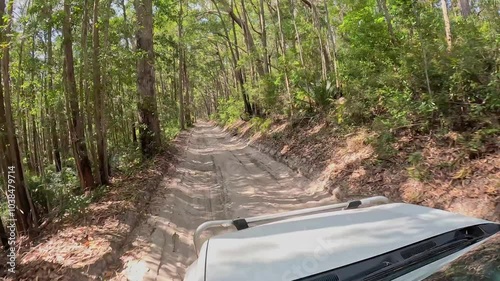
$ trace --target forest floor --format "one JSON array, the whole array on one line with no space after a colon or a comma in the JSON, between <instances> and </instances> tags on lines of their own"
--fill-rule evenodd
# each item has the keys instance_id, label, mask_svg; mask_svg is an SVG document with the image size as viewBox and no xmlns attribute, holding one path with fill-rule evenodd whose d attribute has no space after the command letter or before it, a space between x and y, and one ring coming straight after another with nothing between
<instances>
[{"instance_id":1,"label":"forest floor","mask_svg":"<svg viewBox=\"0 0 500 281\"><path fill-rule=\"evenodd\" d=\"M173 170L175 147L170 147L161 155L126 173L118 174L113 177L109 191L85 209L83 213L55 220L36 236L29 239L23 236L22 246L17 255L17 271L16 276L3 277L6 280L35 280L39 281L66 280L78 281L83 280L106 280L115 275L120 266L119 259L131 237L129 233L141 223L156 188ZM1 266L7 263L0 260L0 280L4 271ZM0 259L6 257L2 254ZM99 275L102 279L97 279Z\"/></svg>"},{"instance_id":2,"label":"forest floor","mask_svg":"<svg viewBox=\"0 0 500 281\"><path fill-rule=\"evenodd\" d=\"M469 149L466 144L460 143L460 132L449 132L445 136L429 135L419 135L407 130L397 134L395 141L381 144L392 150L392 155L384 160L379 159L373 140L377 134L363 128L348 134L320 119L304 119L291 122L284 120L275 122L264 133L251 122L239 121L226 128L233 133L248 140L250 145L286 164L306 177L315 180L317 186L321 186L339 200L376 195L383 195L396 202L405 202L422 205L495 221L500 221L500 137L489 138L478 153Z\"/></svg>"}]
</instances>

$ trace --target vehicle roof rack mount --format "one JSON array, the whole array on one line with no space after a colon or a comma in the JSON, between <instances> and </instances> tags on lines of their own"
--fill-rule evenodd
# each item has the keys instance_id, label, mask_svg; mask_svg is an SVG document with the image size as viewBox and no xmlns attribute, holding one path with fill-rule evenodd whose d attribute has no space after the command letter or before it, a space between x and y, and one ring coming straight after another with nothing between
<instances>
[{"instance_id":1,"label":"vehicle roof rack mount","mask_svg":"<svg viewBox=\"0 0 500 281\"><path fill-rule=\"evenodd\" d=\"M205 222L198 226L194 234L193 240L196 253L198 256L199 250L199 243L198 243L202 233L207 230L212 228L223 227L229 228L230 227L234 227L238 230L242 230L248 228L250 224L280 220L294 217L303 216L315 213L330 211L338 211L342 210L360 208L369 206L389 203L389 199L383 196L374 196L376 197L371 197L323 206L303 209L280 213L244 218L239 218L232 220L214 220Z\"/></svg>"}]
</instances>

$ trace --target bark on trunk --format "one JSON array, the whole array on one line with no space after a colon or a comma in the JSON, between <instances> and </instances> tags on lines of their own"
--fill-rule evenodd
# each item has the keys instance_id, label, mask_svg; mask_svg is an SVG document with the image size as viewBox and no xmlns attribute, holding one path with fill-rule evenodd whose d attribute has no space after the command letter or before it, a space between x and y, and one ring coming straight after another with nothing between
<instances>
[{"instance_id":1,"label":"bark on trunk","mask_svg":"<svg viewBox=\"0 0 500 281\"><path fill-rule=\"evenodd\" d=\"M90 160L88 156L84 133L84 124L80 114L78 92L76 87L76 83L74 69L74 65L73 50L71 34L71 7L70 0L64 0L64 12L65 14L63 22L63 43L65 58L65 68L67 90L70 110L70 117L71 137L74 147L75 159L78 170L82 188L86 191L89 191L95 187L94 177L93 177Z\"/></svg>"},{"instance_id":2,"label":"bark on trunk","mask_svg":"<svg viewBox=\"0 0 500 281\"><path fill-rule=\"evenodd\" d=\"M392 22L392 18L387 7L387 5L386 0L377 0L377 1L379 7L382 11L384 15L385 20L387 25L388 32L390 36L391 40L392 43L395 44L395 35L393 29Z\"/></svg>"},{"instance_id":3,"label":"bark on trunk","mask_svg":"<svg viewBox=\"0 0 500 281\"><path fill-rule=\"evenodd\" d=\"M5 227L1 218L0 219L0 238L4 249L6 250L10 248L10 246L8 242L8 236Z\"/></svg>"},{"instance_id":4,"label":"bark on trunk","mask_svg":"<svg viewBox=\"0 0 500 281\"><path fill-rule=\"evenodd\" d=\"M451 27L449 18L448 14L447 1L445 0L441 0L441 5L444 23L445 25L445 32L447 45L448 47L448 51L451 51L452 49L452 40Z\"/></svg>"},{"instance_id":5,"label":"bark on trunk","mask_svg":"<svg viewBox=\"0 0 500 281\"><path fill-rule=\"evenodd\" d=\"M2 65L0 75L3 75L3 88L0 86L0 150L3 156L0 160L4 177L7 184L7 193L6 195L8 200L15 200L16 208L15 214L16 222L15 222L17 230L22 234L26 234L32 228L38 226L38 218L29 193L24 181L24 175L13 119L11 103L10 76L10 69L9 36L11 25L11 20L6 25L5 29L0 38L2 44L3 54L1 63ZM5 26L4 18L5 1L0 0L0 25ZM9 3L9 17L12 18L12 3Z\"/></svg>"},{"instance_id":6,"label":"bark on trunk","mask_svg":"<svg viewBox=\"0 0 500 281\"><path fill-rule=\"evenodd\" d=\"M265 74L269 73L269 60L267 48L267 39L266 26L265 15L264 4L264 0L260 0L259 3L259 14L261 29L261 40L263 51L263 56L264 72Z\"/></svg>"},{"instance_id":7,"label":"bark on trunk","mask_svg":"<svg viewBox=\"0 0 500 281\"><path fill-rule=\"evenodd\" d=\"M61 172L62 166L61 157L59 149L59 142L57 128L58 115L57 110L49 109L50 114L50 131L52 143L53 151L52 150L54 164L57 172ZM47 56L49 76L48 87L51 92L54 90L53 81L53 56L52 33L52 21L49 20L48 30L47 45ZM52 8L49 4L48 11L48 15L52 15ZM52 106L55 107L55 105Z\"/></svg>"},{"instance_id":8,"label":"bark on trunk","mask_svg":"<svg viewBox=\"0 0 500 281\"><path fill-rule=\"evenodd\" d=\"M302 45L300 33L296 22L297 13L297 9L295 4L295 0L291 0L290 3L292 10L292 16L293 16L292 20L294 28L296 38L298 47L297 47L299 54L300 61L302 66L304 66L303 50Z\"/></svg>"},{"instance_id":9,"label":"bark on trunk","mask_svg":"<svg viewBox=\"0 0 500 281\"><path fill-rule=\"evenodd\" d=\"M281 15L280 3L279 0L276 0L277 10L278 22L280 37L282 53L282 55L284 59L284 64L285 84L288 98L289 106L289 116L293 116L293 101L290 88L290 84L288 74L288 64L286 54L286 43L284 37L282 22Z\"/></svg>"},{"instance_id":10,"label":"bark on trunk","mask_svg":"<svg viewBox=\"0 0 500 281\"><path fill-rule=\"evenodd\" d=\"M136 49L139 54L139 58L137 64L137 82L140 99L138 105L141 125L139 129L140 131L140 140L142 153L146 157L151 157L159 151L161 144L160 126L157 111L157 104L154 86L155 82L154 68L153 35L153 21L152 0L135 0L134 3L137 15L138 27L136 37L137 41L137 45Z\"/></svg>"},{"instance_id":11,"label":"bark on trunk","mask_svg":"<svg viewBox=\"0 0 500 281\"><path fill-rule=\"evenodd\" d=\"M220 9L216 0L212 0L212 2L216 8L220 19L222 23L224 31L224 34L227 39L229 50L230 48L231 56L232 60L231 60L233 71L239 87L244 103L244 109L246 114L251 115L253 114L252 109L246 89L244 83L244 79L243 74L241 69L238 65L239 58L238 43L235 28L234 30L235 22L233 19L233 27L234 49L233 44L230 39L228 28L225 22ZM223 4L228 5L224 1Z\"/></svg>"},{"instance_id":12,"label":"bark on trunk","mask_svg":"<svg viewBox=\"0 0 500 281\"><path fill-rule=\"evenodd\" d=\"M181 130L186 129L185 118L185 114L184 91L184 76L183 65L184 67L183 60L184 55L183 44L183 5L182 0L179 0L179 7L178 30L178 36L179 40L178 45L178 55L179 61L178 66L179 64L178 71L178 82L179 88L178 86L179 114L179 121Z\"/></svg>"},{"instance_id":13,"label":"bark on trunk","mask_svg":"<svg viewBox=\"0 0 500 281\"><path fill-rule=\"evenodd\" d=\"M460 9L461 15L465 18L466 18L470 15L471 11L470 3L469 0L458 0L458 4Z\"/></svg>"},{"instance_id":14,"label":"bark on trunk","mask_svg":"<svg viewBox=\"0 0 500 281\"><path fill-rule=\"evenodd\" d=\"M93 29L93 68L94 100L94 117L97 139L97 151L98 161L99 183L102 185L109 185L109 179L107 163L106 140L106 134L103 115L105 110L104 105L104 94L102 90L101 79L100 53L99 30L99 0L94 0Z\"/></svg>"}]
</instances>

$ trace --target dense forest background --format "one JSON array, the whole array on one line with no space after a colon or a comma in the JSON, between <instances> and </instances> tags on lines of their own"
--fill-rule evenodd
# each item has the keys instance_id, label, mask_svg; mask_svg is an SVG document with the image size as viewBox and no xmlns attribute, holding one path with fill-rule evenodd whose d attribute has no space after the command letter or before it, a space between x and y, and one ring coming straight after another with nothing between
<instances>
[{"instance_id":1,"label":"dense forest background","mask_svg":"<svg viewBox=\"0 0 500 281\"><path fill-rule=\"evenodd\" d=\"M346 133L358 127L365 127L377 132L376 145L390 143L394 132L404 128L419 134L443 134L456 131L473 155L481 155L485 142L499 135L500 91L500 2L496 0L418 0L219 0L215 1L169 0L26 0L22 1L0 0L1 49L0 128L0 158L2 175L2 221L8 218L7 199L10 193L15 193L17 229L21 235L36 232L50 218L80 211L100 193L109 189L115 174L125 173L135 165L160 152L179 131L192 125L198 118L211 119L223 124L229 124L241 119L250 120L265 133L275 119L323 118ZM390 157L390 151L381 146L379 157ZM0 224L0 235L6 236L4 225ZM9 179L9 171L15 174L15 180Z\"/></svg>"}]
</instances>

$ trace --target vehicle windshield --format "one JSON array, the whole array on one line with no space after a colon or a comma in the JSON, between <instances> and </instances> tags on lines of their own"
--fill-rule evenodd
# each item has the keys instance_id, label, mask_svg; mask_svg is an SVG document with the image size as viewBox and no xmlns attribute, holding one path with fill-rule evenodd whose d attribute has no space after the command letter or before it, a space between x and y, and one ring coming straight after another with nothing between
<instances>
[{"instance_id":1,"label":"vehicle windshield","mask_svg":"<svg viewBox=\"0 0 500 281\"><path fill-rule=\"evenodd\" d=\"M454 230L374 257L338 268L296 280L297 281L318 281L331 280L354 281L369 281L392 280L422 267L451 255L491 236L496 234L493 241L488 240L486 245L482 245L471 254L465 255L465 260L449 269L460 279L449 278L448 270L436 275L435 279L428 280L500 280L499 262L500 244L499 232L500 225L491 223L472 226ZM497 247L488 247L493 242ZM460 276L471 276L464 279ZM482 276L479 279L473 276Z\"/></svg>"},{"instance_id":2,"label":"vehicle windshield","mask_svg":"<svg viewBox=\"0 0 500 281\"><path fill-rule=\"evenodd\" d=\"M498 233L482 244L475 249L465 254L444 268L429 277L424 280L426 281L444 281L448 280L473 281L485 281L489 280L496 281L500 280L500 233Z\"/></svg>"}]
</instances>

